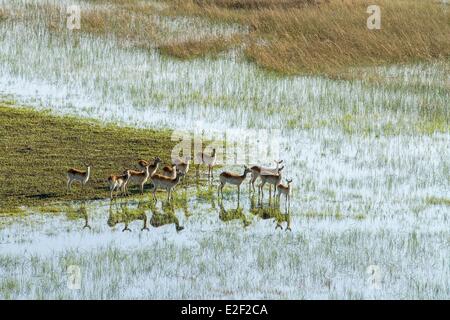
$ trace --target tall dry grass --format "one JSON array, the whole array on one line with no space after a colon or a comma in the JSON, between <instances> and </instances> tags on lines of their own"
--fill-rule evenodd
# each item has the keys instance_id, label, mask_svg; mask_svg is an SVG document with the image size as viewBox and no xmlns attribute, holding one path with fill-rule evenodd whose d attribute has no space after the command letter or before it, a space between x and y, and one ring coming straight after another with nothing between
<instances>
[{"instance_id":1,"label":"tall dry grass","mask_svg":"<svg viewBox=\"0 0 450 320\"><path fill-rule=\"evenodd\" d=\"M170 42L159 46L160 52L181 59L190 59L207 56L215 56L233 47L240 45L242 42L242 37L236 35L229 37L224 37L218 36L200 40L190 40L178 42Z\"/></svg>"},{"instance_id":2,"label":"tall dry grass","mask_svg":"<svg viewBox=\"0 0 450 320\"><path fill-rule=\"evenodd\" d=\"M100 4L107 4L102 0L92 1L99 4L100 6L88 7L82 7L80 15L81 19L80 23L81 29L72 31L90 34L97 36L114 36L122 43L127 42L127 46L147 49L155 47L162 33L155 21L155 12L152 6L142 2L137 3L135 0L116 0L106 6ZM67 32L65 8L57 5L49 4L43 4L36 7L44 21L51 31L61 33Z\"/></svg>"},{"instance_id":3,"label":"tall dry grass","mask_svg":"<svg viewBox=\"0 0 450 320\"><path fill-rule=\"evenodd\" d=\"M159 2L146 2L138 0L89 0L94 6L84 8L81 13L82 32L99 36L112 35L126 42L126 46L147 49L157 47L166 54L185 59L217 54L241 44L247 58L263 68L286 74L324 74L342 77L348 77L348 70L354 67L448 59L450 55L450 6L435 0L376 0L381 9L382 19L381 30L368 30L367 25L367 7L373 4L374 0L167 0ZM175 39L154 20L161 15L173 17L186 16L204 17L218 23L237 23L247 27L249 33L231 37L215 36L196 40ZM65 31L65 9L59 6L43 5L36 9L41 10L50 28L56 31ZM0 11L0 20L5 19L7 13ZM155 9L162 4L165 9Z\"/></svg>"},{"instance_id":4,"label":"tall dry grass","mask_svg":"<svg viewBox=\"0 0 450 320\"><path fill-rule=\"evenodd\" d=\"M375 1L359 0L331 0L327 1L293 0L170 0L172 7L166 14L204 16L214 21L240 23L249 27L250 33L246 45L245 54L252 61L265 68L287 74L312 73L339 74L350 67L378 65L392 63L405 63L448 58L450 54L450 7L435 0L379 0L375 2L381 7L382 21L381 30L368 30L367 25L367 7Z\"/></svg>"}]
</instances>

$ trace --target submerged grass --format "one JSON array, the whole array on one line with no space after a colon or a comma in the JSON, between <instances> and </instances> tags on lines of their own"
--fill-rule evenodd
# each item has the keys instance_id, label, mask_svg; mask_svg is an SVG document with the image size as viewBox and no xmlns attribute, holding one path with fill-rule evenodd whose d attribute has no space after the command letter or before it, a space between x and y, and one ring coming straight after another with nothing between
<instances>
[{"instance_id":1,"label":"submerged grass","mask_svg":"<svg viewBox=\"0 0 450 320\"><path fill-rule=\"evenodd\" d=\"M423 1L407 0L381 0L376 3L381 9L381 30L371 30L367 27L368 7L374 4L369 0L218 0L173 0L145 2L138 0L117 1L86 1L81 10L81 29L76 31L102 37L113 36L122 44L128 47L143 49L159 48L162 53L184 59L213 56L238 46L242 47L246 58L267 70L283 74L321 74L345 79L349 77L349 70L363 66L376 66L390 64L406 64L448 59L450 53L450 6L442 2L430 0ZM44 21L53 32L67 33L65 5L45 3L37 5L32 13L21 13L24 17L36 15L35 11L39 11L39 21ZM220 26L229 27L230 32L217 32ZM0 14L0 21L7 19L7 12L3 10ZM182 19L189 19L187 25L182 24ZM202 28L194 27L201 20Z\"/></svg>"},{"instance_id":2,"label":"submerged grass","mask_svg":"<svg viewBox=\"0 0 450 320\"><path fill-rule=\"evenodd\" d=\"M272 0L171 0L172 6L166 14L202 16L217 22L237 23L247 26L250 32L245 52L248 59L265 68L285 74L314 73L337 75L350 67L386 64L387 63L408 63L446 57L450 56L450 10L446 10L446 5L437 1L383 0L377 2L381 9L382 23L380 31L367 29L368 7L374 2L355 0L304 1Z\"/></svg>"},{"instance_id":3,"label":"submerged grass","mask_svg":"<svg viewBox=\"0 0 450 320\"><path fill-rule=\"evenodd\" d=\"M425 200L428 205L437 206L449 206L450 208L450 198L449 198L430 197L429 197Z\"/></svg>"},{"instance_id":4,"label":"submerged grass","mask_svg":"<svg viewBox=\"0 0 450 320\"><path fill-rule=\"evenodd\" d=\"M214 38L201 40L190 40L182 42L168 43L160 46L159 49L161 53L165 54L181 59L190 59L202 57L207 56L216 56L222 52L230 49L240 44L242 40L239 36L230 37L226 38L226 37L219 36Z\"/></svg>"},{"instance_id":5,"label":"submerged grass","mask_svg":"<svg viewBox=\"0 0 450 320\"><path fill-rule=\"evenodd\" d=\"M0 191L0 213L21 211L18 206L32 206L45 207L58 200L75 200L104 198L108 196L106 179L110 174L122 172L126 168L134 167L138 158L148 159L157 155L167 162L170 158L170 152L175 142L171 142L171 132L167 130L162 131L135 129L110 125L106 126L90 121L81 120L70 117L59 117L26 109L9 107L0 104L0 170L2 174L0 180L2 187ZM93 163L91 179L83 192L75 182L71 193L66 191L66 170L71 167L83 168L84 161Z\"/></svg>"}]
</instances>

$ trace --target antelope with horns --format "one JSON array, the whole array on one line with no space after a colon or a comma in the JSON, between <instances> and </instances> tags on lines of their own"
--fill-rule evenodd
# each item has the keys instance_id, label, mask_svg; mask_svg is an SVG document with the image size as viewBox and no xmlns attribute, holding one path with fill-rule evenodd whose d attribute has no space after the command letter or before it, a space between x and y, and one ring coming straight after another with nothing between
<instances>
[{"instance_id":1,"label":"antelope with horns","mask_svg":"<svg viewBox=\"0 0 450 320\"><path fill-rule=\"evenodd\" d=\"M120 189L122 195L126 194L126 186L131 175L131 174L130 170L125 170L125 174L119 175L112 175L108 178L108 182L110 189L110 198L113 199L113 192L117 190L117 193Z\"/></svg>"},{"instance_id":2,"label":"antelope with horns","mask_svg":"<svg viewBox=\"0 0 450 320\"><path fill-rule=\"evenodd\" d=\"M67 187L70 192L72 184L72 183L76 181L80 182L82 187L83 188L89 180L92 166L91 164L85 164L86 168L87 167L86 171L84 171L74 168L69 169L67 172Z\"/></svg>"},{"instance_id":3,"label":"antelope with horns","mask_svg":"<svg viewBox=\"0 0 450 320\"><path fill-rule=\"evenodd\" d=\"M212 151L211 155L206 154L205 152L201 152L197 153L196 157L197 169L197 176L199 172L199 166L202 165L207 165L208 167L208 178L213 178L213 167L215 166L216 162L216 151L215 147Z\"/></svg>"},{"instance_id":4,"label":"antelope with horns","mask_svg":"<svg viewBox=\"0 0 450 320\"><path fill-rule=\"evenodd\" d=\"M290 208L290 199L291 187L292 179L287 179L287 185L285 185L281 183L277 186L278 194L277 193L278 201L280 201L281 194L285 195L285 200L286 198L285 205L287 209L288 205Z\"/></svg>"},{"instance_id":5,"label":"antelope with horns","mask_svg":"<svg viewBox=\"0 0 450 320\"><path fill-rule=\"evenodd\" d=\"M149 166L149 172L150 178L155 174L157 170L159 165L162 161L159 157L155 157L152 164L151 162L144 160L139 160L138 163L138 167L140 171L145 171L147 166L148 168Z\"/></svg>"},{"instance_id":6,"label":"antelope with horns","mask_svg":"<svg viewBox=\"0 0 450 320\"><path fill-rule=\"evenodd\" d=\"M283 163L283 160L274 160L276 167L274 168L270 168L259 166L253 166L249 169L251 169L251 176L250 183L253 191L255 191L255 187L254 184L257 178L262 174L266 173L273 174L277 174L280 164Z\"/></svg>"},{"instance_id":7,"label":"antelope with horns","mask_svg":"<svg viewBox=\"0 0 450 320\"><path fill-rule=\"evenodd\" d=\"M263 188L266 183L274 186L274 197L275 195L276 189L277 187L280 183L282 178L281 171L283 170L284 166L282 167L277 169L277 173L276 174L272 173L264 173L264 172L260 174L261 183L259 187L261 194L261 199L263 199ZM269 193L269 197L270 199L270 195Z\"/></svg>"},{"instance_id":8,"label":"antelope with horns","mask_svg":"<svg viewBox=\"0 0 450 320\"><path fill-rule=\"evenodd\" d=\"M179 172L177 172L175 178L167 177L163 175L157 174L156 174L152 176L153 188L152 192L153 194L153 198L157 203L156 192L158 188L165 189L167 192L167 201L170 201L171 197L172 191L179 182L180 180L184 175L183 173Z\"/></svg>"},{"instance_id":9,"label":"antelope with horns","mask_svg":"<svg viewBox=\"0 0 450 320\"><path fill-rule=\"evenodd\" d=\"M248 173L252 172L251 171L247 166L244 166L244 171L242 175L237 174L228 172L222 172L219 177L220 181L220 184L218 188L218 197L220 193L223 200L223 188L227 183L233 185L237 186L238 192L238 202L239 204L240 194L240 186L245 179Z\"/></svg>"}]
</instances>

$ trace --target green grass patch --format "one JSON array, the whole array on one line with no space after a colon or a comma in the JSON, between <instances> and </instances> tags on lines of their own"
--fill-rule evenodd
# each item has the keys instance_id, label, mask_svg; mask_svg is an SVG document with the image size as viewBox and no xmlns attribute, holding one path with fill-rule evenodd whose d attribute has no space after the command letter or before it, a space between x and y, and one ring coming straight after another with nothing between
<instances>
[{"instance_id":1,"label":"green grass patch","mask_svg":"<svg viewBox=\"0 0 450 320\"><path fill-rule=\"evenodd\" d=\"M426 203L429 205L436 206L434 205L441 206L450 206L450 198L443 198L433 197L429 197L427 198L426 199Z\"/></svg>"},{"instance_id":2,"label":"green grass patch","mask_svg":"<svg viewBox=\"0 0 450 320\"><path fill-rule=\"evenodd\" d=\"M122 172L126 168L134 167L138 159L149 159L157 155L167 162L170 158L170 153L175 143L171 141L171 131L167 130L161 131L129 128L112 125L102 125L96 122L69 117L60 117L23 108L13 108L0 103L0 181L2 187L0 191L0 215L22 213L21 206L32 206L47 209L60 200L88 200L108 198L107 179L110 174ZM84 169L83 162L91 162L93 166L90 180L83 191L75 182L70 193L66 191L66 172L71 167Z\"/></svg>"}]
</instances>

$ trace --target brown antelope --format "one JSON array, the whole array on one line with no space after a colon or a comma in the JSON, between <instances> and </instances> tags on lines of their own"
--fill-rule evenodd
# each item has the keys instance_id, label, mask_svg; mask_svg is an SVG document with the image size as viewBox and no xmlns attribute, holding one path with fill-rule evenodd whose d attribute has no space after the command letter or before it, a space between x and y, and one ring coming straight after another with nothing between
<instances>
[{"instance_id":1,"label":"brown antelope","mask_svg":"<svg viewBox=\"0 0 450 320\"><path fill-rule=\"evenodd\" d=\"M237 186L238 192L238 201L239 203L240 193L240 186L245 179L248 173L252 172L251 171L247 166L244 166L244 171L242 175L237 174L228 172L222 172L219 177L220 181L220 184L218 188L218 197L220 193L222 197L223 200L223 188L227 183L233 185Z\"/></svg>"},{"instance_id":2,"label":"brown antelope","mask_svg":"<svg viewBox=\"0 0 450 320\"><path fill-rule=\"evenodd\" d=\"M192 157L191 156L187 156L183 158L185 159L176 159L173 163L175 166L176 164L176 169L181 172L186 176L189 170L190 163L192 159Z\"/></svg>"},{"instance_id":3,"label":"brown antelope","mask_svg":"<svg viewBox=\"0 0 450 320\"><path fill-rule=\"evenodd\" d=\"M72 168L67 171L67 187L69 191L71 190L71 186L73 182L77 181L81 183L82 189L88 181L90 177L91 169L92 165L90 164L85 164L88 170L84 171L74 168Z\"/></svg>"},{"instance_id":4,"label":"brown antelope","mask_svg":"<svg viewBox=\"0 0 450 320\"><path fill-rule=\"evenodd\" d=\"M198 174L200 165L207 165L208 167L208 178L213 178L213 167L215 166L216 162L216 149L214 148L211 155L205 154L207 153L201 152L197 153L196 157L197 171L197 176Z\"/></svg>"},{"instance_id":5,"label":"brown antelope","mask_svg":"<svg viewBox=\"0 0 450 320\"><path fill-rule=\"evenodd\" d=\"M179 182L181 178L185 175L181 172L177 172L175 178L167 177L163 175L157 174L153 175L152 180L153 184L153 188L152 192L153 194L153 198L157 203L156 192L158 188L164 189L168 192L167 200L170 201L171 197L172 191Z\"/></svg>"},{"instance_id":6,"label":"brown antelope","mask_svg":"<svg viewBox=\"0 0 450 320\"><path fill-rule=\"evenodd\" d=\"M253 166L249 169L251 169L251 177L250 182L253 192L255 189L255 188L254 184L256 180L261 174L262 173L277 174L277 169L278 171L279 165L284 161L282 160L278 160L280 161L274 160L276 167L274 168L270 168L259 166Z\"/></svg>"},{"instance_id":7,"label":"brown antelope","mask_svg":"<svg viewBox=\"0 0 450 320\"><path fill-rule=\"evenodd\" d=\"M138 163L138 167L140 171L145 171L147 166L148 168L149 166L149 173L150 177L155 174L158 168L159 163L163 162L162 161L159 157L155 157L152 164L151 162L144 160L139 160Z\"/></svg>"},{"instance_id":8,"label":"brown antelope","mask_svg":"<svg viewBox=\"0 0 450 320\"><path fill-rule=\"evenodd\" d=\"M261 199L263 199L263 188L266 183L267 183L274 186L274 196L275 194L277 185L279 185L281 181L282 177L281 172L283 170L284 166L282 167L277 169L277 174L269 173L262 172L260 175L261 183L259 187L261 194ZM270 198L270 193L269 196Z\"/></svg>"},{"instance_id":9,"label":"brown antelope","mask_svg":"<svg viewBox=\"0 0 450 320\"><path fill-rule=\"evenodd\" d=\"M173 166L164 166L162 170L163 171L162 175L168 177L172 178L173 180L176 177L177 171L176 165L171 165Z\"/></svg>"},{"instance_id":10,"label":"brown antelope","mask_svg":"<svg viewBox=\"0 0 450 320\"><path fill-rule=\"evenodd\" d=\"M120 190L122 195L126 194L126 186L131 175L131 174L130 170L126 170L125 174L121 175L111 175L108 179L108 181L110 189L110 198L113 199L113 192L117 190L118 191Z\"/></svg>"},{"instance_id":11,"label":"brown antelope","mask_svg":"<svg viewBox=\"0 0 450 320\"><path fill-rule=\"evenodd\" d=\"M285 195L286 203L285 201L286 208L289 204L290 207L290 199L291 187L292 179L287 179L287 185L281 184L283 183L278 184L277 188L278 192L277 197L278 197L278 201L280 200L281 194Z\"/></svg>"},{"instance_id":12,"label":"brown antelope","mask_svg":"<svg viewBox=\"0 0 450 320\"><path fill-rule=\"evenodd\" d=\"M125 185L125 193L128 194L128 186L130 183L139 185L140 191L142 195L144 191L144 184L146 183L150 176L149 168L152 164L148 164L145 168L145 171L128 170L127 169L124 173L125 175L127 171L129 171L130 175L129 179Z\"/></svg>"}]
</instances>

